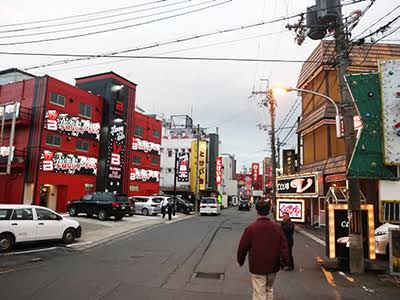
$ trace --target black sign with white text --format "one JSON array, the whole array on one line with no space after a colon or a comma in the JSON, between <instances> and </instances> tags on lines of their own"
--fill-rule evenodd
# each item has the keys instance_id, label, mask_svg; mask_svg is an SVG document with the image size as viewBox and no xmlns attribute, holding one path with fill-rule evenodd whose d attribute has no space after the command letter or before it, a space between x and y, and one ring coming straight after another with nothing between
<instances>
[{"instance_id":1,"label":"black sign with white text","mask_svg":"<svg viewBox=\"0 0 400 300\"><path fill-rule=\"evenodd\" d=\"M277 178L277 195L282 196L303 196L307 197L307 196L311 197L316 196L318 192L317 185L317 179L316 175L308 175L310 176L288 177Z\"/></svg>"}]
</instances>

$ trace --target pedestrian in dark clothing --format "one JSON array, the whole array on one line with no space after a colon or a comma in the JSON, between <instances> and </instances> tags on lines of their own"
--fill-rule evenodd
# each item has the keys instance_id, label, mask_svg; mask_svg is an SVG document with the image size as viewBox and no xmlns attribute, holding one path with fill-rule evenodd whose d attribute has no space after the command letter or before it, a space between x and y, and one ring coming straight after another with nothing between
<instances>
[{"instance_id":1,"label":"pedestrian in dark clothing","mask_svg":"<svg viewBox=\"0 0 400 300\"><path fill-rule=\"evenodd\" d=\"M256 202L256 208L258 215L257 220L248 226L245 230L241 238L237 252L237 260L240 266L244 264L247 253L249 253L248 259L249 263L249 270L251 274L251 278L253 289L253 300L273 300L273 284L277 273L280 269L280 258L282 257L284 262L288 263L289 257L287 242L282 229L280 225L271 221L267 216L270 211L270 202L263 199Z\"/></svg>"},{"instance_id":2,"label":"pedestrian in dark clothing","mask_svg":"<svg viewBox=\"0 0 400 300\"><path fill-rule=\"evenodd\" d=\"M169 201L167 208L168 216L168 220L171 220L172 216L173 204L170 202Z\"/></svg>"},{"instance_id":3,"label":"pedestrian in dark clothing","mask_svg":"<svg viewBox=\"0 0 400 300\"><path fill-rule=\"evenodd\" d=\"M289 252L289 266L288 264L287 270L294 270L294 261L293 257L292 250L294 243L294 237L293 239L294 231L294 225L290 218L288 213L284 212L282 216L283 221L281 224L284 233L288 244Z\"/></svg>"}]
</instances>

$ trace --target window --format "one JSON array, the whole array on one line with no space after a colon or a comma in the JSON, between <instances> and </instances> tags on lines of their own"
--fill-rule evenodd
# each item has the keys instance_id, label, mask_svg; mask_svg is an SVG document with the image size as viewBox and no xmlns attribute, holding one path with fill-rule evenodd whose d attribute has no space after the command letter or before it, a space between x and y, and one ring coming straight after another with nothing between
<instances>
[{"instance_id":1,"label":"window","mask_svg":"<svg viewBox=\"0 0 400 300\"><path fill-rule=\"evenodd\" d=\"M172 149L168 149L167 152L168 150L168 157L172 157Z\"/></svg>"},{"instance_id":2,"label":"window","mask_svg":"<svg viewBox=\"0 0 400 300\"><path fill-rule=\"evenodd\" d=\"M141 156L137 155L133 156L133 164L141 164Z\"/></svg>"},{"instance_id":3,"label":"window","mask_svg":"<svg viewBox=\"0 0 400 300\"><path fill-rule=\"evenodd\" d=\"M82 200L85 201L91 201L93 197L92 195L86 195L82 197Z\"/></svg>"},{"instance_id":4,"label":"window","mask_svg":"<svg viewBox=\"0 0 400 300\"><path fill-rule=\"evenodd\" d=\"M79 114L82 116L89 118L91 118L92 114L92 106L88 104L82 103L80 103L80 107Z\"/></svg>"},{"instance_id":5,"label":"window","mask_svg":"<svg viewBox=\"0 0 400 300\"><path fill-rule=\"evenodd\" d=\"M135 136L142 137L143 135L143 127L139 126L135 126L134 133Z\"/></svg>"},{"instance_id":6,"label":"window","mask_svg":"<svg viewBox=\"0 0 400 300\"><path fill-rule=\"evenodd\" d=\"M46 144L48 145L57 146L61 146L61 137L57 135L52 134L48 133L50 134L47 134L46 139Z\"/></svg>"},{"instance_id":7,"label":"window","mask_svg":"<svg viewBox=\"0 0 400 300\"><path fill-rule=\"evenodd\" d=\"M82 151L88 151L89 149L89 144L90 143L79 140L77 140L76 145L76 149Z\"/></svg>"},{"instance_id":8,"label":"window","mask_svg":"<svg viewBox=\"0 0 400 300\"><path fill-rule=\"evenodd\" d=\"M55 93L51 93L50 102L50 103L60 106L64 107L65 105L65 96L63 96L59 94Z\"/></svg>"},{"instance_id":9,"label":"window","mask_svg":"<svg viewBox=\"0 0 400 300\"><path fill-rule=\"evenodd\" d=\"M154 165L158 165L159 164L159 160L158 157L152 157L151 160L151 164Z\"/></svg>"},{"instance_id":10,"label":"window","mask_svg":"<svg viewBox=\"0 0 400 300\"><path fill-rule=\"evenodd\" d=\"M135 192L139 191L139 185L131 185L130 184L129 189L131 192Z\"/></svg>"},{"instance_id":11,"label":"window","mask_svg":"<svg viewBox=\"0 0 400 300\"><path fill-rule=\"evenodd\" d=\"M40 209L36 208L36 212L38 220L58 220L59 218L59 216L55 214L50 211L44 209Z\"/></svg>"},{"instance_id":12,"label":"window","mask_svg":"<svg viewBox=\"0 0 400 300\"><path fill-rule=\"evenodd\" d=\"M159 138L160 136L160 131L156 130L153 130L153 137Z\"/></svg>"},{"instance_id":13,"label":"window","mask_svg":"<svg viewBox=\"0 0 400 300\"><path fill-rule=\"evenodd\" d=\"M85 191L92 191L94 188L94 184L92 184L86 183L85 186Z\"/></svg>"},{"instance_id":14,"label":"window","mask_svg":"<svg viewBox=\"0 0 400 300\"><path fill-rule=\"evenodd\" d=\"M3 220L9 220L12 212L12 209L0 209L0 221Z\"/></svg>"},{"instance_id":15,"label":"window","mask_svg":"<svg viewBox=\"0 0 400 300\"><path fill-rule=\"evenodd\" d=\"M201 201L201 203L206 204L216 204L217 202L215 198L203 198Z\"/></svg>"},{"instance_id":16,"label":"window","mask_svg":"<svg viewBox=\"0 0 400 300\"><path fill-rule=\"evenodd\" d=\"M12 215L12 220L33 220L33 218L32 209L28 208L23 208L25 209L15 209Z\"/></svg>"}]
</instances>

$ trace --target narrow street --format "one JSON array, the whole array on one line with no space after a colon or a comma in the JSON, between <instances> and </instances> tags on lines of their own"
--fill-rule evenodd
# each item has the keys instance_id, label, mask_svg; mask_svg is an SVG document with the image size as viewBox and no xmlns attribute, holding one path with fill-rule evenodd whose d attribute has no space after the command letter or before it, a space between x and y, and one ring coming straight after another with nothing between
<instances>
[{"instance_id":1,"label":"narrow street","mask_svg":"<svg viewBox=\"0 0 400 300\"><path fill-rule=\"evenodd\" d=\"M221 217L208 217L198 216L171 224L165 223L97 246L86 250L58 249L48 252L27 254L24 258L37 261L0 273L0 283L1 299L194 299L251 299L251 289L247 267L239 268L236 262L236 247L245 226L255 218L255 211L247 212L240 212L233 208L223 211ZM393 291L393 298L396 291L387 287L381 295L380 289L367 290L356 282L352 283L342 276L336 273L323 272L318 262L319 257L324 258L324 248L313 240L296 232L295 241L295 256L296 270L292 272L280 271L275 286L275 299L362 299L366 298L383 299ZM21 257L3 256L0 261L22 259Z\"/></svg>"}]
</instances>

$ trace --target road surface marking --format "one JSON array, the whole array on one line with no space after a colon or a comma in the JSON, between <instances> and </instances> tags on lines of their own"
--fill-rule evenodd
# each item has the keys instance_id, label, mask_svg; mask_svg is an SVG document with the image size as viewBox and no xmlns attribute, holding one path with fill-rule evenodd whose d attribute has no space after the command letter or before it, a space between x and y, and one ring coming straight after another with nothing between
<instances>
[{"instance_id":1,"label":"road surface marking","mask_svg":"<svg viewBox=\"0 0 400 300\"><path fill-rule=\"evenodd\" d=\"M332 287L336 287L332 273L328 271L321 265L322 261L322 258L318 257L316 257L316 259L321 268L322 271L325 276L325 277L327 281Z\"/></svg>"},{"instance_id":2,"label":"road surface marking","mask_svg":"<svg viewBox=\"0 0 400 300\"><path fill-rule=\"evenodd\" d=\"M340 271L339 270L338 274L342 275L345 279L352 283L356 282L355 281L354 278L347 276L344 272Z\"/></svg>"},{"instance_id":3,"label":"road surface marking","mask_svg":"<svg viewBox=\"0 0 400 300\"><path fill-rule=\"evenodd\" d=\"M39 252L50 251L58 248L60 247L50 247L48 248L39 249L31 250L21 251L17 252L13 252L2 254L0 255L3 256L7 256L23 254Z\"/></svg>"},{"instance_id":4,"label":"road surface marking","mask_svg":"<svg viewBox=\"0 0 400 300\"><path fill-rule=\"evenodd\" d=\"M83 242L72 244L66 245L66 247L72 247L84 245L93 243L91 242L93 241L89 241L87 242Z\"/></svg>"},{"instance_id":5,"label":"road surface marking","mask_svg":"<svg viewBox=\"0 0 400 300\"><path fill-rule=\"evenodd\" d=\"M306 231L298 228L296 228L296 232L297 231L307 237L308 237L321 245L325 247L326 245L325 241L324 241L321 239Z\"/></svg>"}]
</instances>

